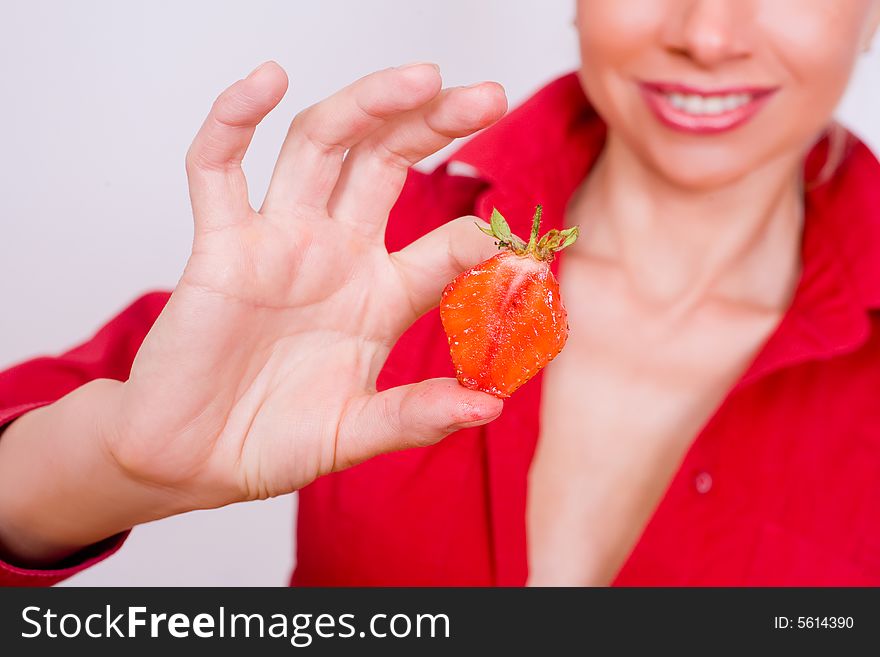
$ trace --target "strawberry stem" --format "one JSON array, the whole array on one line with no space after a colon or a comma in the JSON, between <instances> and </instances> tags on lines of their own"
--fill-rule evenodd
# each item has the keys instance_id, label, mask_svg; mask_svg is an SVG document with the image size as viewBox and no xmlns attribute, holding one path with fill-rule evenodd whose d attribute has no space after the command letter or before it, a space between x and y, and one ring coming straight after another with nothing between
<instances>
[{"instance_id":1,"label":"strawberry stem","mask_svg":"<svg viewBox=\"0 0 880 657\"><path fill-rule=\"evenodd\" d=\"M530 253L535 253L539 234L542 215L542 205L537 205L534 214L530 237L527 247L527 251Z\"/></svg>"},{"instance_id":2,"label":"strawberry stem","mask_svg":"<svg viewBox=\"0 0 880 657\"><path fill-rule=\"evenodd\" d=\"M493 209L490 219L490 227L484 227L477 224L478 228L486 234L496 239L497 246L501 249L507 249L520 256L528 255L539 260L549 261L553 259L554 253L560 251L575 242L578 236L578 227L576 226L561 230L552 229L539 239L539 235L543 209L541 205L536 205L529 242L525 242L512 233L506 221L497 209Z\"/></svg>"}]
</instances>

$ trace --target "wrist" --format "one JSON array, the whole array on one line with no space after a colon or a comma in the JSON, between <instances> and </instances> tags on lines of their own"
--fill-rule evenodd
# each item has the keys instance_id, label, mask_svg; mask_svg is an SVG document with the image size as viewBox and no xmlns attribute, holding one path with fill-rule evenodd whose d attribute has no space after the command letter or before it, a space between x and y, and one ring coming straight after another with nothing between
<instances>
[{"instance_id":1,"label":"wrist","mask_svg":"<svg viewBox=\"0 0 880 657\"><path fill-rule=\"evenodd\" d=\"M108 450L108 435L118 427L122 382L103 379L87 383L51 405L27 413L13 422L0 437L0 556L19 564L46 566L142 522L171 514L165 511L171 506L170 495L133 480L119 467Z\"/></svg>"}]
</instances>

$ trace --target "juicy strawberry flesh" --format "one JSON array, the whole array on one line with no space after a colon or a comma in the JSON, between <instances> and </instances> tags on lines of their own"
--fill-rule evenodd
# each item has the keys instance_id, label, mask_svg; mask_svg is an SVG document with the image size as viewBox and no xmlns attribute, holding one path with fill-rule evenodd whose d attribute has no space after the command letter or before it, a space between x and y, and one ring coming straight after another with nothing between
<instances>
[{"instance_id":1,"label":"juicy strawberry flesh","mask_svg":"<svg viewBox=\"0 0 880 657\"><path fill-rule=\"evenodd\" d=\"M446 287L441 298L441 321L448 337L452 359L459 382L466 387L480 390L502 398L507 397L549 363L563 349L568 333L567 317L559 295L559 286L547 263L528 256L519 256L510 252L502 252L459 276Z\"/></svg>"}]
</instances>

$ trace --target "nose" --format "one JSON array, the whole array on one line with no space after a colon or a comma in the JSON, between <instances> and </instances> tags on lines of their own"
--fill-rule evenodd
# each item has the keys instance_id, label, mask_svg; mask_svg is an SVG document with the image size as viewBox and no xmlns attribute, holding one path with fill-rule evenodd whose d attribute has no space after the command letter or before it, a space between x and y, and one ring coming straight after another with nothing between
<instances>
[{"instance_id":1,"label":"nose","mask_svg":"<svg viewBox=\"0 0 880 657\"><path fill-rule=\"evenodd\" d=\"M750 12L751 0L679 0L674 14L667 20L664 38L665 46L671 53L689 58L700 67L713 68L729 60L746 58L751 54L749 32L753 21Z\"/></svg>"}]
</instances>

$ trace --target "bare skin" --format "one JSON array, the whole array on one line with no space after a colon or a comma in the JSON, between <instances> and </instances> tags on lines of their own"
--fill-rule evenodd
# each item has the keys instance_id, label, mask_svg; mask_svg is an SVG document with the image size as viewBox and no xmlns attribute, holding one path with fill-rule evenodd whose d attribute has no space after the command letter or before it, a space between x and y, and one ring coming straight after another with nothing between
<instances>
[{"instance_id":1,"label":"bare skin","mask_svg":"<svg viewBox=\"0 0 880 657\"><path fill-rule=\"evenodd\" d=\"M539 442L529 479L528 519L530 583L534 585L608 585L627 558L696 434L781 318L797 279L801 212L795 177L789 167L778 167L777 184L788 193L777 194L767 185L770 205L752 208L752 217L719 211L716 195L707 205L716 225L704 233L703 258L683 265L682 254L668 235L687 228L689 218L662 216L632 225L633 188L615 186L615 180L633 180L613 173L616 149L613 144L570 209L571 221L584 226L586 236L563 256L559 277L572 329L565 351L545 370ZM751 189L765 188L768 177L756 176ZM759 283L767 276L776 283L768 287Z\"/></svg>"},{"instance_id":2,"label":"bare skin","mask_svg":"<svg viewBox=\"0 0 880 657\"><path fill-rule=\"evenodd\" d=\"M283 145L265 202L259 211L250 207L241 162L258 122L279 102L287 87L286 74L270 61L220 95L188 153L187 166L195 226L194 249L179 283L137 355L128 381L97 380L13 422L0 438L0 555L19 564L46 565L136 524L182 512L293 492L320 476L390 450L434 443L458 428L488 423L502 412L501 400L459 386L454 379L434 379L377 393L374 381L392 345L409 324L438 303L444 283L491 255L495 248L473 228L474 217L456 219L391 255L383 240L388 213L403 186L408 167L459 137L466 136L496 121L507 109L503 90L494 83L442 90L438 67L426 63L373 73L296 116Z\"/></svg>"},{"instance_id":3,"label":"bare skin","mask_svg":"<svg viewBox=\"0 0 880 657\"><path fill-rule=\"evenodd\" d=\"M582 238L563 255L560 276L572 331L565 350L545 373L538 444L529 479L527 514L530 585L604 585L611 582L631 552L696 435L781 319L795 288L800 266L802 156L830 118L858 54L870 41L880 19L880 2L869 0L787 2L783 0L636 0L625 3L579 0L578 17L583 65L580 75L588 95L610 127L608 142L599 162L570 205L568 223L582 226ZM767 86L776 94L748 123L727 131L708 134L671 129L649 112L637 85L646 79L708 90Z\"/></svg>"},{"instance_id":4,"label":"bare skin","mask_svg":"<svg viewBox=\"0 0 880 657\"><path fill-rule=\"evenodd\" d=\"M377 72L300 114L293 122L262 208L250 208L240 164L257 124L279 101L288 83L282 70L270 62L220 96L186 160L196 229L192 255L172 298L138 353L128 382L96 381L12 423L0 440L0 556L24 565L51 564L83 547L139 523L182 512L292 492L320 476L390 450L434 443L452 431L489 422L501 413L501 401L440 378L376 393L376 376L399 333L437 301L444 283L495 251L466 218L451 222L397 253L387 254L381 236L410 164L496 121L506 109L503 91L492 83L441 92L438 70L430 64ZM563 257L562 283L573 331L566 349L546 373L540 442L530 477L528 508L529 554L532 584L606 584L628 555L691 440L780 318L796 282L801 214L798 173L804 152L828 122L857 58L880 22L880 0L578 0L582 84L610 129L607 152L570 207L570 221L584 227L584 238ZM640 78L715 89L730 85L772 86L776 93L757 117L737 130L700 138L663 127L648 112L636 85Z\"/></svg>"}]
</instances>

